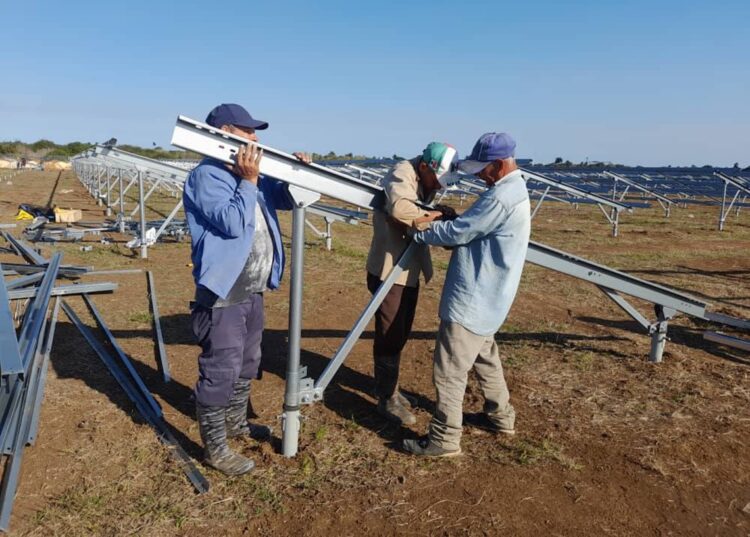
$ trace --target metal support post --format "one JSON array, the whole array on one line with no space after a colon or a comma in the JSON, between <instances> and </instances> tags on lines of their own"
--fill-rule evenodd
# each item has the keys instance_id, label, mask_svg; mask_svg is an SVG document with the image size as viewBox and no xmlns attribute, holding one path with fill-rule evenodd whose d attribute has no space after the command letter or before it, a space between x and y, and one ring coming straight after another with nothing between
<instances>
[{"instance_id":1,"label":"metal support post","mask_svg":"<svg viewBox=\"0 0 750 537\"><path fill-rule=\"evenodd\" d=\"M143 184L143 175L141 171L138 171L137 178L139 191L140 209L140 240L141 258L146 259L148 255L147 253L146 234L145 204L143 201L144 197Z\"/></svg>"},{"instance_id":2,"label":"metal support post","mask_svg":"<svg viewBox=\"0 0 750 537\"><path fill-rule=\"evenodd\" d=\"M106 195L106 215L108 218L112 214L110 193L111 189L111 182L112 176L111 169L107 168L106 180L107 184Z\"/></svg>"},{"instance_id":3,"label":"metal support post","mask_svg":"<svg viewBox=\"0 0 750 537\"><path fill-rule=\"evenodd\" d=\"M119 197L119 223L118 221L119 227L118 231L121 233L125 233L125 225L124 202L124 197L122 175L122 170L118 168Z\"/></svg>"},{"instance_id":4,"label":"metal support post","mask_svg":"<svg viewBox=\"0 0 750 537\"><path fill-rule=\"evenodd\" d=\"M649 361L653 363L661 363L663 353L667 339L668 321L674 315L674 311L657 304L655 308L657 320L651 327L650 331L651 337L651 348Z\"/></svg>"},{"instance_id":5,"label":"metal support post","mask_svg":"<svg viewBox=\"0 0 750 537\"><path fill-rule=\"evenodd\" d=\"M291 266L289 319L289 344L286 374L286 384L282 420L282 456L293 457L297 452L301 418L300 411L300 356L304 250L305 206L294 206L293 211L292 238L291 253L292 257Z\"/></svg>"},{"instance_id":6,"label":"metal support post","mask_svg":"<svg viewBox=\"0 0 750 537\"><path fill-rule=\"evenodd\" d=\"M326 228L326 233L325 237L326 245L326 249L331 252L332 246L332 222L329 218L325 218Z\"/></svg>"}]
</instances>

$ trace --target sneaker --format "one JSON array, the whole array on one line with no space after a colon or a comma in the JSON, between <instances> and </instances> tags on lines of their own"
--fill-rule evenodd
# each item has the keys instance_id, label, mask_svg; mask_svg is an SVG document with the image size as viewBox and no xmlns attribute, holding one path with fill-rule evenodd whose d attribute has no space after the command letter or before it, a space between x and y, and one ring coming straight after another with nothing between
<instances>
[{"instance_id":1,"label":"sneaker","mask_svg":"<svg viewBox=\"0 0 750 537\"><path fill-rule=\"evenodd\" d=\"M463 421L464 425L469 426L497 434L515 435L515 430L513 427L509 427L492 420L486 413L479 412L477 413L470 413L464 414Z\"/></svg>"},{"instance_id":2,"label":"sneaker","mask_svg":"<svg viewBox=\"0 0 750 537\"><path fill-rule=\"evenodd\" d=\"M409 453L417 456L438 457L451 457L463 454L460 448L453 451L447 450L436 445L429 441L429 437L426 435L417 439L404 439L402 445L404 450Z\"/></svg>"}]
</instances>

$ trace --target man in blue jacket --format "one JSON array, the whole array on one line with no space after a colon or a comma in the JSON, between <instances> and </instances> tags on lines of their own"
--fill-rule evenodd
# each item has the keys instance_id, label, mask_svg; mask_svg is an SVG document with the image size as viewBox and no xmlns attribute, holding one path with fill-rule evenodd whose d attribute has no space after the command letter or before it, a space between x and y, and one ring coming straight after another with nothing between
<instances>
[{"instance_id":1,"label":"man in blue jacket","mask_svg":"<svg viewBox=\"0 0 750 537\"><path fill-rule=\"evenodd\" d=\"M462 405L469 371L474 367L485 400L484 412L467 417L470 424L499 433L513 434L515 417L494 336L506 318L516 294L525 260L530 233L530 204L525 182L514 160L515 142L507 133L487 133L478 140L469 158L458 163L459 169L483 179L489 188L456 220L434 222L430 228L415 234L414 242L453 248L439 307L440 325L434 355L433 378L436 390L436 407L427 435L419 439L404 439L403 448L414 455L441 457L459 455L462 430Z\"/></svg>"},{"instance_id":2,"label":"man in blue jacket","mask_svg":"<svg viewBox=\"0 0 750 537\"><path fill-rule=\"evenodd\" d=\"M234 167L206 157L190 174L185 185L183 197L185 211L191 234L193 274L196 285L195 298L191 306L192 329L202 349L199 359L199 375L195 388L196 414L208 464L228 475L240 475L254 468L253 461L232 451L227 445L227 438L270 436L270 428L247 423L247 412L251 380L260 377L261 343L264 323L263 292L278 288L284 267L284 255L276 209L291 210L293 205L285 184L258 174L263 151L253 145L239 149ZM256 131L268 128L268 123L254 119L241 105L223 104L213 109L206 119L206 123L254 142L258 140ZM307 160L304 155L296 154L300 159Z\"/></svg>"}]
</instances>

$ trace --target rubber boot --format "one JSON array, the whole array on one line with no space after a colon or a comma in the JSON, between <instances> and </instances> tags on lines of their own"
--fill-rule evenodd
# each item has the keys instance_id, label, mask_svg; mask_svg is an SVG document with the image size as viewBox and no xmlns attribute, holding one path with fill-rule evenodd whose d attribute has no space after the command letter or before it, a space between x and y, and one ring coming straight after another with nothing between
<instances>
[{"instance_id":1,"label":"rubber boot","mask_svg":"<svg viewBox=\"0 0 750 537\"><path fill-rule=\"evenodd\" d=\"M233 392L226 410L226 418L227 438L247 437L256 440L270 440L272 432L271 427L249 423L247 417L247 412L248 404L251 388L250 379L240 379L234 383Z\"/></svg>"},{"instance_id":2,"label":"rubber boot","mask_svg":"<svg viewBox=\"0 0 750 537\"><path fill-rule=\"evenodd\" d=\"M196 412L201 438L205 447L205 463L227 475L240 475L248 472L254 468L254 462L247 458L232 451L227 444L226 413L227 407L206 406L196 403Z\"/></svg>"},{"instance_id":3,"label":"rubber boot","mask_svg":"<svg viewBox=\"0 0 750 537\"><path fill-rule=\"evenodd\" d=\"M403 425L411 425L416 423L416 418L409 410L410 404L398 389L398 381L400 361L400 354L391 356L377 355L374 358L375 365L374 369L375 391L378 398L378 403L377 407L378 413L390 421Z\"/></svg>"}]
</instances>

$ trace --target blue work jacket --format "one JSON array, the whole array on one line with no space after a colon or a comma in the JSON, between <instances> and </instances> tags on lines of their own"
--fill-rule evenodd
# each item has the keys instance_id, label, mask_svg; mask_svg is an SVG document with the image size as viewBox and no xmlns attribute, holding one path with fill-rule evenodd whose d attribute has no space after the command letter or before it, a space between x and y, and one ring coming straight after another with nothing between
<instances>
[{"instance_id":1,"label":"blue work jacket","mask_svg":"<svg viewBox=\"0 0 750 537\"><path fill-rule=\"evenodd\" d=\"M229 171L223 162L206 157L189 175L183 191L184 208L191 236L192 248L191 255L195 283L208 289L224 300L241 272L250 253L255 230L256 203L259 204L267 223L274 247L272 268L268 283L268 289L278 289L284 268L284 254L276 209L289 210L294 206L286 184L261 175L257 186Z\"/></svg>"}]
</instances>

